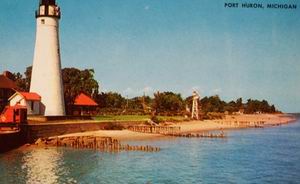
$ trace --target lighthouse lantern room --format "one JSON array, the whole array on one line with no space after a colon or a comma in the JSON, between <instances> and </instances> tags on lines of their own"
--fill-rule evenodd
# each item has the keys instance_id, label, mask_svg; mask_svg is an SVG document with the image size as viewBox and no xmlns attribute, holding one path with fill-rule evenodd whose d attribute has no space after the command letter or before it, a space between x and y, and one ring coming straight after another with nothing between
<instances>
[{"instance_id":1,"label":"lighthouse lantern room","mask_svg":"<svg viewBox=\"0 0 300 184\"><path fill-rule=\"evenodd\" d=\"M50 16L60 18L60 9L56 4L55 0L40 0L39 7L37 11L36 12L36 18L41 17L48 17Z\"/></svg>"}]
</instances>

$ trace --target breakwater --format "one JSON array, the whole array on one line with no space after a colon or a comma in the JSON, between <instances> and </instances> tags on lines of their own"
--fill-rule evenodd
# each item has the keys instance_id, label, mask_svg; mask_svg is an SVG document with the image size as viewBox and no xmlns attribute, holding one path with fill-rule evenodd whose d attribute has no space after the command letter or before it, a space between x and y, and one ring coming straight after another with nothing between
<instances>
[{"instance_id":1,"label":"breakwater","mask_svg":"<svg viewBox=\"0 0 300 184\"><path fill-rule=\"evenodd\" d=\"M128 130L136 132L145 133L162 134L162 135L178 137L195 138L225 138L228 136L222 131L221 131L218 133L214 133L206 131L205 132L197 133L185 133L181 132L181 128L180 127L162 126L131 126L127 128L129 129Z\"/></svg>"},{"instance_id":2,"label":"breakwater","mask_svg":"<svg viewBox=\"0 0 300 184\"><path fill-rule=\"evenodd\" d=\"M146 133L162 134L167 135L176 134L180 133L181 128L179 127L163 126L130 126L129 125L128 130L130 130L135 132Z\"/></svg>"},{"instance_id":3,"label":"breakwater","mask_svg":"<svg viewBox=\"0 0 300 184\"><path fill-rule=\"evenodd\" d=\"M263 128L265 125L265 121L242 121L227 119L229 120L225 119L221 119L223 120L215 120L216 123L225 125L236 126L243 128Z\"/></svg>"},{"instance_id":4,"label":"breakwater","mask_svg":"<svg viewBox=\"0 0 300 184\"><path fill-rule=\"evenodd\" d=\"M45 146L67 147L70 147L76 149L90 149L97 150L105 152L111 152L130 151L134 151L155 152L160 151L160 147L155 147L148 145L142 146L144 145L134 146L127 144L121 144L121 141L114 139L110 137L92 136L73 136L71 137L55 137L43 139L38 139L35 143L36 145Z\"/></svg>"},{"instance_id":5,"label":"breakwater","mask_svg":"<svg viewBox=\"0 0 300 184\"><path fill-rule=\"evenodd\" d=\"M179 137L194 138L225 138L228 136L222 131L219 133L204 132L200 133L182 133L170 135L171 136Z\"/></svg>"}]
</instances>

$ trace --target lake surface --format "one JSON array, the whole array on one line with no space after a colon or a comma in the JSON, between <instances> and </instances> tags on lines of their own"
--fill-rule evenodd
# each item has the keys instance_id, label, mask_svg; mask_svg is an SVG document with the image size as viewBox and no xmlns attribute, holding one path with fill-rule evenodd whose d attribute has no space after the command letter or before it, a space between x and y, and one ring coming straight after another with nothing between
<instances>
[{"instance_id":1,"label":"lake surface","mask_svg":"<svg viewBox=\"0 0 300 184\"><path fill-rule=\"evenodd\" d=\"M0 183L101 183L105 184L112 183L176 183L180 184L203 183L300 183L300 121L298 117L297 122L286 125L261 129L248 129L228 131L228 139L223 139L175 138L161 139L153 141L143 141L129 142L133 145L150 145L162 147L162 151L155 153L137 152L105 153L89 150L77 150L61 148L20 150L15 150L5 154L0 155Z\"/></svg>"}]
</instances>

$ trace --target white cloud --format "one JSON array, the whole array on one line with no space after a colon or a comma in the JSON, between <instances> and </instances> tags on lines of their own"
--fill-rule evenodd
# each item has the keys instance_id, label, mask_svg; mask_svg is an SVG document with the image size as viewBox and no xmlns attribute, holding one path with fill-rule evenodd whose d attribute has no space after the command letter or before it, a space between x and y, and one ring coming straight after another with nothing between
<instances>
[{"instance_id":1,"label":"white cloud","mask_svg":"<svg viewBox=\"0 0 300 184\"><path fill-rule=\"evenodd\" d=\"M101 90L99 86L99 92L103 92L104 93L108 92L108 90L104 88L102 88Z\"/></svg>"},{"instance_id":2,"label":"white cloud","mask_svg":"<svg viewBox=\"0 0 300 184\"><path fill-rule=\"evenodd\" d=\"M122 95L127 96L130 98L144 95L144 94L149 96L153 96L154 91L155 92L153 88L149 86L147 86L141 89L134 89L130 87L128 87L124 90L122 91Z\"/></svg>"},{"instance_id":3,"label":"white cloud","mask_svg":"<svg viewBox=\"0 0 300 184\"><path fill-rule=\"evenodd\" d=\"M147 4L145 7L144 5L144 10L149 10L150 8L149 4L148 6Z\"/></svg>"},{"instance_id":4,"label":"white cloud","mask_svg":"<svg viewBox=\"0 0 300 184\"><path fill-rule=\"evenodd\" d=\"M222 93L222 89L221 88L217 88L212 90L211 89L211 94L214 95L220 95L218 94Z\"/></svg>"},{"instance_id":5,"label":"white cloud","mask_svg":"<svg viewBox=\"0 0 300 184\"><path fill-rule=\"evenodd\" d=\"M152 95L154 93L154 89L152 87L148 86L146 86L145 88L144 86L143 92L147 95Z\"/></svg>"},{"instance_id":6,"label":"white cloud","mask_svg":"<svg viewBox=\"0 0 300 184\"><path fill-rule=\"evenodd\" d=\"M136 92L131 88L129 87L127 88L121 92L125 95L129 95L128 96L133 94L134 93Z\"/></svg>"}]
</instances>

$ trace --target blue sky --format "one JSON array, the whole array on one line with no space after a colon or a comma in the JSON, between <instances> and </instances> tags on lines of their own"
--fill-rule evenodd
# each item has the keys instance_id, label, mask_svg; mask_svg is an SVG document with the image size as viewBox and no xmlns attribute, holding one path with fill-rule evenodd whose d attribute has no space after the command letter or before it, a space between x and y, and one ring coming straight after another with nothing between
<instances>
[{"instance_id":1,"label":"blue sky","mask_svg":"<svg viewBox=\"0 0 300 184\"><path fill-rule=\"evenodd\" d=\"M300 5L298 1L280 0L266 1L258 1L265 4L270 2L293 3L298 4L298 9L294 10L250 9L230 9L224 8L224 3L229 1L193 0L77 0L58 0L62 13L62 18L60 22L60 34L62 67L95 68L95 77L99 82L101 91L116 91L125 96L133 97L145 93L151 95L155 90L180 92L185 97L191 94L193 89L198 90L202 96L218 94L224 101L242 97L246 102L246 98L265 99L274 104L281 110L288 112L300 112ZM37 7L38 1L30 0L0 0L0 70L9 70L15 72L24 72L26 67L32 64L35 36L35 21L34 12ZM243 2L236 0L232 2Z\"/></svg>"}]
</instances>

